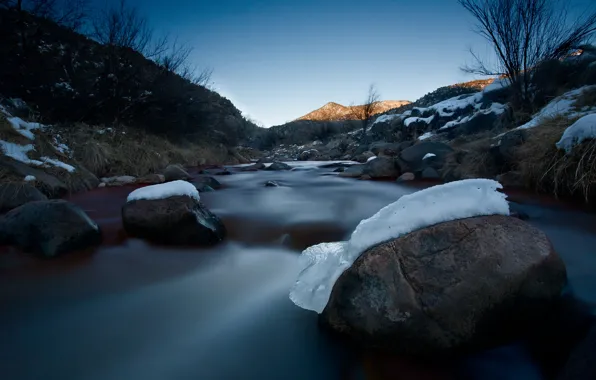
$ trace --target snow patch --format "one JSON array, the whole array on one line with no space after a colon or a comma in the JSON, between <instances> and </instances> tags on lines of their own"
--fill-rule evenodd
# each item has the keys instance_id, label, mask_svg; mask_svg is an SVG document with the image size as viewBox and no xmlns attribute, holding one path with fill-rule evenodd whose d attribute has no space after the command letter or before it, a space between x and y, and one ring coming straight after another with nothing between
<instances>
[{"instance_id":1,"label":"snow patch","mask_svg":"<svg viewBox=\"0 0 596 380\"><path fill-rule=\"evenodd\" d=\"M564 149L568 153L572 152L572 148L587 139L592 139L596 138L596 114L591 114L582 117L565 130L560 140L556 144L557 149Z\"/></svg>"},{"instance_id":2,"label":"snow patch","mask_svg":"<svg viewBox=\"0 0 596 380\"><path fill-rule=\"evenodd\" d=\"M34 140L35 136L32 131L34 130L42 129L46 127L38 123L27 122L18 117L11 117L6 119L17 132L30 140Z\"/></svg>"},{"instance_id":3,"label":"snow patch","mask_svg":"<svg viewBox=\"0 0 596 380\"><path fill-rule=\"evenodd\" d=\"M397 118L401 116L400 114L394 114L390 115L382 115L377 118L372 124L373 125L380 123L390 122Z\"/></svg>"},{"instance_id":4,"label":"snow patch","mask_svg":"<svg viewBox=\"0 0 596 380\"><path fill-rule=\"evenodd\" d=\"M371 156L373 157L369 157L367 160L367 162L369 162L377 158L377 156Z\"/></svg>"},{"instance_id":5,"label":"snow patch","mask_svg":"<svg viewBox=\"0 0 596 380\"><path fill-rule=\"evenodd\" d=\"M25 175L24 181L29 182L36 181L36 177L32 175L27 175L26 177Z\"/></svg>"},{"instance_id":6,"label":"snow patch","mask_svg":"<svg viewBox=\"0 0 596 380\"><path fill-rule=\"evenodd\" d=\"M434 136L434 133L430 132L425 132L425 133L418 137L418 140L422 141L423 140L427 139Z\"/></svg>"},{"instance_id":7,"label":"snow patch","mask_svg":"<svg viewBox=\"0 0 596 380\"><path fill-rule=\"evenodd\" d=\"M200 199L199 193L195 186L188 182L180 180L170 182L161 184L152 185L140 188L130 193L127 198L127 202L144 199L147 200L164 199L175 196L187 196L199 201Z\"/></svg>"},{"instance_id":8,"label":"snow patch","mask_svg":"<svg viewBox=\"0 0 596 380\"><path fill-rule=\"evenodd\" d=\"M435 117L435 115L433 115L431 116L426 118L416 117L410 117L406 119L405 118L404 125L408 128L410 124L418 122L423 122L427 124L427 125L430 124Z\"/></svg>"},{"instance_id":9,"label":"snow patch","mask_svg":"<svg viewBox=\"0 0 596 380\"><path fill-rule=\"evenodd\" d=\"M487 93L500 90L506 88L510 86L510 82L508 78L496 78L493 82L484 88L482 92Z\"/></svg>"},{"instance_id":10,"label":"snow patch","mask_svg":"<svg viewBox=\"0 0 596 380\"><path fill-rule=\"evenodd\" d=\"M432 153L428 153L424 155L423 160L434 157L436 157L436 154Z\"/></svg>"},{"instance_id":11,"label":"snow patch","mask_svg":"<svg viewBox=\"0 0 596 380\"><path fill-rule=\"evenodd\" d=\"M509 206L506 200L506 195L497 191L503 187L496 181L485 179L468 179L436 186L404 196L385 207L371 217L360 222L347 242L323 243L307 248L300 257L302 270L297 281L290 292L290 299L299 307L321 313L327 304L335 282L344 271L351 266L358 257L368 249L384 242L392 240L416 230L440 223L464 218L488 215L509 215Z\"/></svg>"},{"instance_id":12,"label":"snow patch","mask_svg":"<svg viewBox=\"0 0 596 380\"><path fill-rule=\"evenodd\" d=\"M45 164L49 164L63 169L69 172L74 172L76 169L72 166L61 161L47 157L41 157L40 160Z\"/></svg>"},{"instance_id":13,"label":"snow patch","mask_svg":"<svg viewBox=\"0 0 596 380\"><path fill-rule=\"evenodd\" d=\"M35 160L31 160L27 155L27 153L34 150L34 146L32 144L22 145L0 140L0 147L5 155L23 163L28 164L32 164L38 166L44 165L41 161Z\"/></svg>"}]
</instances>

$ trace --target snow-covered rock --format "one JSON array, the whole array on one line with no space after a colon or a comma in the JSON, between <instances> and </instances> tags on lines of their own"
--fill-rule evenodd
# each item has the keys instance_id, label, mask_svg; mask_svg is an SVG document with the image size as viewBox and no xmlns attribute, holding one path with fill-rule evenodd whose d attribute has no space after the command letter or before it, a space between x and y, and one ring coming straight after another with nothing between
<instances>
[{"instance_id":1,"label":"snow-covered rock","mask_svg":"<svg viewBox=\"0 0 596 380\"><path fill-rule=\"evenodd\" d=\"M560 140L556 144L556 148L565 150L569 154L572 150L572 148L587 139L592 139L596 138L596 112L582 117L565 130Z\"/></svg>"},{"instance_id":2,"label":"snow-covered rock","mask_svg":"<svg viewBox=\"0 0 596 380\"><path fill-rule=\"evenodd\" d=\"M496 78L493 82L484 88L482 92L486 94L492 92L500 90L507 88L511 85L509 79L507 78Z\"/></svg>"},{"instance_id":3,"label":"snow-covered rock","mask_svg":"<svg viewBox=\"0 0 596 380\"><path fill-rule=\"evenodd\" d=\"M311 247L304 251L301 258L303 269L296 283L290 293L290 299L299 307L321 313L326 305L336 280L366 250L379 244L422 228L447 221L484 215L509 215L509 208L505 194L496 191L502 187L498 182L485 179L475 179L458 181L436 186L402 197L395 202L383 208L373 216L360 222L347 242L325 243Z\"/></svg>"},{"instance_id":4,"label":"snow-covered rock","mask_svg":"<svg viewBox=\"0 0 596 380\"><path fill-rule=\"evenodd\" d=\"M369 162L377 158L376 156L371 156L373 157L369 157L366 162Z\"/></svg>"},{"instance_id":5,"label":"snow-covered rock","mask_svg":"<svg viewBox=\"0 0 596 380\"><path fill-rule=\"evenodd\" d=\"M434 157L436 157L436 154L432 153L428 153L424 155L422 159L424 160Z\"/></svg>"},{"instance_id":6,"label":"snow-covered rock","mask_svg":"<svg viewBox=\"0 0 596 380\"><path fill-rule=\"evenodd\" d=\"M179 180L166 183L147 186L137 189L130 193L127 198L127 202L138 200L148 200L163 199L175 196L187 196L198 201L201 199L198 191L194 185L186 181Z\"/></svg>"}]
</instances>

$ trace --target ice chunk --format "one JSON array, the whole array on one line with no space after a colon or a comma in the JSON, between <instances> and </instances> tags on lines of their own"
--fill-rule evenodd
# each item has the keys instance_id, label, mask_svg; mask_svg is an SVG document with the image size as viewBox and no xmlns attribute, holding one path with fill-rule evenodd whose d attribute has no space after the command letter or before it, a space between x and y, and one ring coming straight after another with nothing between
<instances>
[{"instance_id":1,"label":"ice chunk","mask_svg":"<svg viewBox=\"0 0 596 380\"><path fill-rule=\"evenodd\" d=\"M180 180L170 182L161 184L152 185L140 188L130 193L127 198L127 202L144 199L146 200L163 199L175 196L188 196L197 200L200 200L199 193L195 186L188 182Z\"/></svg>"},{"instance_id":2,"label":"ice chunk","mask_svg":"<svg viewBox=\"0 0 596 380\"><path fill-rule=\"evenodd\" d=\"M428 153L424 155L423 160L434 157L436 157L436 154L432 153Z\"/></svg>"},{"instance_id":3,"label":"ice chunk","mask_svg":"<svg viewBox=\"0 0 596 380\"><path fill-rule=\"evenodd\" d=\"M436 186L402 197L395 202L383 208L373 216L360 222L347 242L327 243L316 245L305 250L301 257L303 269L290 293L290 299L298 306L321 313L326 305L336 280L364 251L381 243L392 240L416 230L440 223L465 218L493 214L509 215L509 208L505 194L498 192L502 187L498 182L486 179L469 179Z\"/></svg>"},{"instance_id":4,"label":"ice chunk","mask_svg":"<svg viewBox=\"0 0 596 380\"><path fill-rule=\"evenodd\" d=\"M596 112L582 117L565 130L560 140L556 144L557 149L564 149L568 153L572 152L572 147L587 139L592 139L596 138Z\"/></svg>"}]
</instances>

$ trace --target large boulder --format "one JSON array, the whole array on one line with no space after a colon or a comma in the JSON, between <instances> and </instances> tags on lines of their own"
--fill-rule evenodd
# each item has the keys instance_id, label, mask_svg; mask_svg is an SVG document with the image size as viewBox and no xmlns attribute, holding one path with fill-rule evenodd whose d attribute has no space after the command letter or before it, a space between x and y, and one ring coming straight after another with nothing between
<instances>
[{"instance_id":1,"label":"large boulder","mask_svg":"<svg viewBox=\"0 0 596 380\"><path fill-rule=\"evenodd\" d=\"M46 196L34 187L25 183L4 183L0 185L0 213L4 213L29 202L47 200Z\"/></svg>"},{"instance_id":2,"label":"large boulder","mask_svg":"<svg viewBox=\"0 0 596 380\"><path fill-rule=\"evenodd\" d=\"M73 251L79 251L97 245L101 242L101 233L96 223L91 220L87 214L74 204L63 200L47 200L45 201L36 201L27 203L10 211L0 222L0 241L4 244L12 244L24 250L47 257L52 257Z\"/></svg>"},{"instance_id":3,"label":"large boulder","mask_svg":"<svg viewBox=\"0 0 596 380\"><path fill-rule=\"evenodd\" d=\"M298 160L302 161L315 160L320 156L320 152L318 150L314 149L309 149L311 150L304 151L299 154L298 159Z\"/></svg>"},{"instance_id":4,"label":"large boulder","mask_svg":"<svg viewBox=\"0 0 596 380\"><path fill-rule=\"evenodd\" d=\"M280 171L287 170L291 170L291 166L288 165L282 162L273 162L272 164L268 166L265 170L274 171Z\"/></svg>"},{"instance_id":5,"label":"large boulder","mask_svg":"<svg viewBox=\"0 0 596 380\"><path fill-rule=\"evenodd\" d=\"M369 150L376 155L395 156L401 152L402 144L400 143L375 142L369 146Z\"/></svg>"},{"instance_id":6,"label":"large boulder","mask_svg":"<svg viewBox=\"0 0 596 380\"><path fill-rule=\"evenodd\" d=\"M214 178L209 176L200 176L196 178L191 182L197 187L208 186L213 189L221 189L222 186L221 183Z\"/></svg>"},{"instance_id":7,"label":"large boulder","mask_svg":"<svg viewBox=\"0 0 596 380\"><path fill-rule=\"evenodd\" d=\"M163 174L165 178L165 181L168 182L178 180L188 180L192 177L179 165L168 165L164 171Z\"/></svg>"},{"instance_id":8,"label":"large boulder","mask_svg":"<svg viewBox=\"0 0 596 380\"><path fill-rule=\"evenodd\" d=\"M369 151L366 151L362 153L355 157L355 161L362 163L366 163L370 157L375 157L375 154Z\"/></svg>"},{"instance_id":9,"label":"large boulder","mask_svg":"<svg viewBox=\"0 0 596 380\"><path fill-rule=\"evenodd\" d=\"M252 165L241 167L240 170L245 172L262 170L266 167L264 163L258 162Z\"/></svg>"},{"instance_id":10,"label":"large boulder","mask_svg":"<svg viewBox=\"0 0 596 380\"><path fill-rule=\"evenodd\" d=\"M367 250L336 281L327 305L322 314L322 321L336 331L368 344L388 346L397 351L408 354L430 354L451 350L487 347L524 332L548 313L551 306L557 301L566 282L565 266L554 250L545 234L519 219L503 216L483 216L446 222L415 231Z\"/></svg>"},{"instance_id":11,"label":"large boulder","mask_svg":"<svg viewBox=\"0 0 596 380\"><path fill-rule=\"evenodd\" d=\"M159 184L165 182L165 176L161 174L147 174L147 175L140 177L136 180L136 183L141 184L150 184L148 185Z\"/></svg>"},{"instance_id":12,"label":"large boulder","mask_svg":"<svg viewBox=\"0 0 596 380\"><path fill-rule=\"evenodd\" d=\"M162 199L140 199L127 202L122 209L122 218L124 227L128 235L148 240L159 244L178 245L197 245L206 246L215 244L222 241L226 235L225 227L219 218L208 210L200 201L185 195L177 195Z\"/></svg>"},{"instance_id":13,"label":"large boulder","mask_svg":"<svg viewBox=\"0 0 596 380\"><path fill-rule=\"evenodd\" d=\"M0 168L3 168L19 176L25 177L28 176L32 176L36 178L36 185L44 194L51 198L60 197L66 194L68 191L66 184L54 176L49 174L42 170L31 167L19 161L17 161L11 158L0 156Z\"/></svg>"},{"instance_id":14,"label":"large boulder","mask_svg":"<svg viewBox=\"0 0 596 380\"><path fill-rule=\"evenodd\" d=\"M404 162L408 169L413 172L419 172L428 166L431 166L436 169L440 169L443 165L448 154L454 150L445 143L425 141L411 146L401 151L400 156L401 161ZM422 159L429 153L436 154L432 161Z\"/></svg>"},{"instance_id":15,"label":"large boulder","mask_svg":"<svg viewBox=\"0 0 596 380\"><path fill-rule=\"evenodd\" d=\"M378 157L369 161L365 164L363 174L368 175L373 179L378 178L396 178L401 174L399 169L392 158L384 157Z\"/></svg>"}]
</instances>

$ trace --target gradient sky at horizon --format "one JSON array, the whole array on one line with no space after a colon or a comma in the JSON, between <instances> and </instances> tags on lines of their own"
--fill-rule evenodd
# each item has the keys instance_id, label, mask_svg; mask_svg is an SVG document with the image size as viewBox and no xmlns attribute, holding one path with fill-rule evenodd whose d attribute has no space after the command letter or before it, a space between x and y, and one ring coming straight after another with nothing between
<instances>
[{"instance_id":1,"label":"gradient sky at horizon","mask_svg":"<svg viewBox=\"0 0 596 380\"><path fill-rule=\"evenodd\" d=\"M158 30L168 31L194 47L191 59L199 66L213 68L214 89L232 101L243 113L265 126L282 124L301 116L331 101L346 105L363 103L370 83L376 84L383 100L414 100L439 87L476 78L460 71L458 67L471 60L467 49L471 47L483 54L490 52L483 40L472 32L473 20L455 0L359 0L261 0L253 1L231 0L169 0L129 0L130 4L138 6ZM591 0L573 0L583 6L589 4Z\"/></svg>"}]
</instances>

